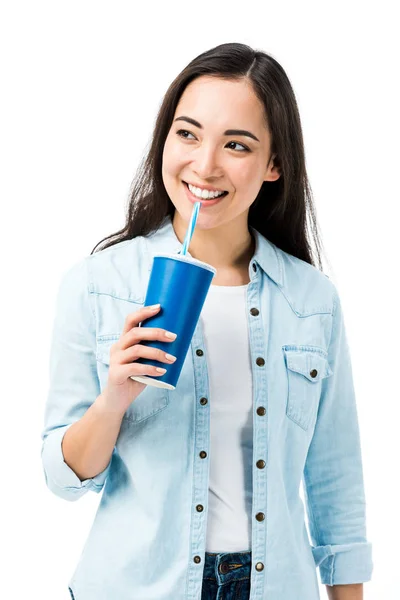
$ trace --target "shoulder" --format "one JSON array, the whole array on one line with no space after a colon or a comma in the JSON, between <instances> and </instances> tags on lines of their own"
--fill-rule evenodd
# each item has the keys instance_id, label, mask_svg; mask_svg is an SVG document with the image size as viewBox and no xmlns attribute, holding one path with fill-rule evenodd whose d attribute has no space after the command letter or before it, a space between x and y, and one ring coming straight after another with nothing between
<instances>
[{"instance_id":1,"label":"shoulder","mask_svg":"<svg viewBox=\"0 0 400 600\"><path fill-rule=\"evenodd\" d=\"M141 235L135 238L116 243L109 247L99 251L89 256L85 257L88 264L89 270L95 272L112 264L115 268L122 268L125 264L125 268L131 259L135 259L139 258L146 248Z\"/></svg>"},{"instance_id":2,"label":"shoulder","mask_svg":"<svg viewBox=\"0 0 400 600\"><path fill-rule=\"evenodd\" d=\"M332 314L337 301L338 295L336 286L329 276L313 265L276 247L278 253L280 258L283 275L283 283L282 290L291 304L293 309L300 315L304 316L318 312L327 312Z\"/></svg>"},{"instance_id":3,"label":"shoulder","mask_svg":"<svg viewBox=\"0 0 400 600\"><path fill-rule=\"evenodd\" d=\"M148 277L149 267L149 260L147 248L142 235L132 239L119 242L109 247L84 257L72 265L64 275L64 279L68 279L71 284L86 286L89 293L96 294L106 294L129 300L142 301L144 293L143 286Z\"/></svg>"}]
</instances>

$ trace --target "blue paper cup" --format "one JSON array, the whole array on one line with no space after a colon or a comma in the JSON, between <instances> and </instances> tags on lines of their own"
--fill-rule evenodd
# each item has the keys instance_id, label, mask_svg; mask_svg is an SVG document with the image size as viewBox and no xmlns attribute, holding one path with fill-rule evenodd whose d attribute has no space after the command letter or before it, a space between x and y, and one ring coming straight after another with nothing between
<instances>
[{"instance_id":1,"label":"blue paper cup","mask_svg":"<svg viewBox=\"0 0 400 600\"><path fill-rule=\"evenodd\" d=\"M154 258L145 300L145 307L160 303L161 307L158 313L142 322L141 327L161 328L177 334L177 338L171 342L163 342L159 340L142 340L140 345L157 348L176 356L176 360L173 364L169 364L150 359L139 358L134 362L168 369L166 373L158 377L145 376L131 376L132 379L152 386L170 389L175 389L197 324L212 280L216 273L216 269L210 265L186 255L174 254L157 254Z\"/></svg>"}]
</instances>

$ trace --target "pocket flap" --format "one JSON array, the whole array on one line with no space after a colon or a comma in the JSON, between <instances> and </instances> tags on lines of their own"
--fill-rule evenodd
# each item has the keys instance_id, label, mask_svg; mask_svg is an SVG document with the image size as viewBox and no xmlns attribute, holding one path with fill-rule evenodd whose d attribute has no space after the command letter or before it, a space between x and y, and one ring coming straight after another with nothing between
<instances>
[{"instance_id":1,"label":"pocket flap","mask_svg":"<svg viewBox=\"0 0 400 600\"><path fill-rule=\"evenodd\" d=\"M327 357L314 351L287 349L284 348L286 359L287 368L306 377L309 381L314 383L318 382L322 379L328 377L333 374L328 362Z\"/></svg>"}]
</instances>

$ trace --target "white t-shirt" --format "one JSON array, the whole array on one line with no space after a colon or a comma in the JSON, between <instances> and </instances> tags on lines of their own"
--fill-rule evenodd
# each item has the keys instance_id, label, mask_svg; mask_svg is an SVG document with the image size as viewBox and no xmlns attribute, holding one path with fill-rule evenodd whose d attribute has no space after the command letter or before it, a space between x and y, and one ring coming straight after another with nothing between
<instances>
[{"instance_id":1,"label":"white t-shirt","mask_svg":"<svg viewBox=\"0 0 400 600\"><path fill-rule=\"evenodd\" d=\"M252 394L252 374L246 310L246 297L248 284L240 286L223 286L211 285L200 316L204 333L209 380L210 426L210 455L209 505L207 528L206 551L215 553L245 551L251 550L253 429Z\"/></svg>"}]
</instances>

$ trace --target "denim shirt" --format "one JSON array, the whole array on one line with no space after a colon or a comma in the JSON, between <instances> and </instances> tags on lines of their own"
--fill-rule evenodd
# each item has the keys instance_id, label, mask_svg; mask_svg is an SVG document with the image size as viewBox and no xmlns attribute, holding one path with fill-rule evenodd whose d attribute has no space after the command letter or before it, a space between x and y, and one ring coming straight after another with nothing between
<instances>
[{"instance_id":1,"label":"denim shirt","mask_svg":"<svg viewBox=\"0 0 400 600\"><path fill-rule=\"evenodd\" d=\"M42 440L42 461L47 487L57 496L75 502L90 490L102 494L96 515L77 567L69 582L70 596L76 600L200 600L206 543L209 468L210 408L207 362L201 319L197 325L175 390L147 386L126 411L110 461L103 472L82 482L63 459L61 441L69 426L81 418L107 384L111 346L120 338L127 315L143 306L153 258L157 252L178 252L182 248L168 216L158 231L123 242L84 258L64 272L58 292L50 355L50 381ZM334 585L365 582L371 578L373 568L371 546L366 537L365 499L359 429L351 363L340 300L334 283L317 268L279 249L254 228L250 228L257 244L248 268L247 314L253 383L253 426L252 495L251 600L318 600L317 566L322 584ZM305 504L298 493L303 484Z\"/></svg>"}]
</instances>

